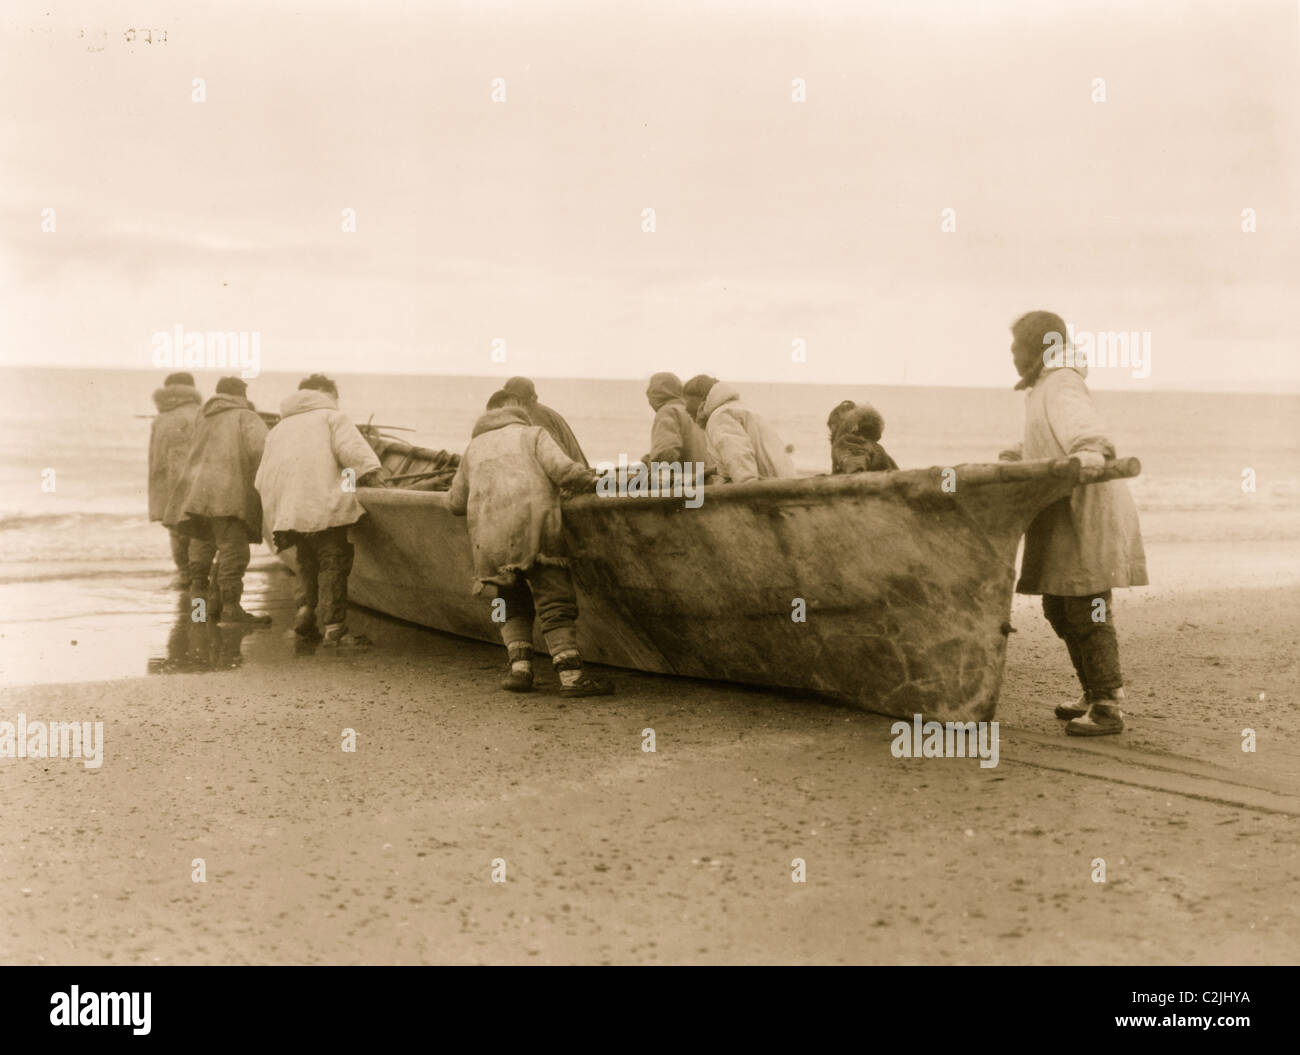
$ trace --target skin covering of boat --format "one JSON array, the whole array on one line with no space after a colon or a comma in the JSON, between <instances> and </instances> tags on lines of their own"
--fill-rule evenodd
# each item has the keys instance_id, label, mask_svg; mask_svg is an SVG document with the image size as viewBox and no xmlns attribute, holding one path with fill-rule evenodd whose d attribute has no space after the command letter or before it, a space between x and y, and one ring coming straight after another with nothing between
<instances>
[{"instance_id":1,"label":"skin covering of boat","mask_svg":"<svg viewBox=\"0 0 1300 1055\"><path fill-rule=\"evenodd\" d=\"M950 721L984 721L994 716L1003 673L1019 539L1040 510L1069 494L1079 481L1080 463L1070 458L762 481L706 487L700 507L687 509L684 498L583 495L564 503L564 527L580 604L579 637L584 659L615 667L815 692L882 714ZM466 521L449 513L446 491L358 488L367 516L350 530L356 553L348 591L354 603L418 624L485 642L501 641L488 601L472 595L473 575ZM389 468L420 469L422 455L445 474L445 455L369 433ZM1109 461L1101 479L1137 476L1140 466L1136 458Z\"/></svg>"}]
</instances>

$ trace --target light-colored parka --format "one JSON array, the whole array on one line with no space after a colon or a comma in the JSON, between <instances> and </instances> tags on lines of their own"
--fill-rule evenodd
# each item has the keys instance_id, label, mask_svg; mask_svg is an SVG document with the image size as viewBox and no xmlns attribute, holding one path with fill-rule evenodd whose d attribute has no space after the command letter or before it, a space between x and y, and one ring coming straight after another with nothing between
<instances>
[{"instance_id":1,"label":"light-colored parka","mask_svg":"<svg viewBox=\"0 0 1300 1055\"><path fill-rule=\"evenodd\" d=\"M506 586L516 584L518 573L538 564L566 565L559 489L584 489L594 478L594 473L567 456L544 427L532 426L524 409L506 407L489 411L479 418L449 491L449 509L456 515L467 515L475 578L472 592L479 595L487 585Z\"/></svg>"},{"instance_id":2,"label":"light-colored parka","mask_svg":"<svg viewBox=\"0 0 1300 1055\"><path fill-rule=\"evenodd\" d=\"M771 425L740 402L738 391L731 386L718 381L710 390L699 415L706 420L705 430L712 450L717 459L717 468L726 481L736 483L775 477L793 477L797 475L784 443Z\"/></svg>"},{"instance_id":3,"label":"light-colored parka","mask_svg":"<svg viewBox=\"0 0 1300 1055\"><path fill-rule=\"evenodd\" d=\"M197 389L189 385L169 385L153 391L153 400L158 412L151 425L148 464L148 508L150 521L163 521L169 496L183 472L190 450L196 423L201 413L202 401Z\"/></svg>"},{"instance_id":4,"label":"light-colored parka","mask_svg":"<svg viewBox=\"0 0 1300 1055\"><path fill-rule=\"evenodd\" d=\"M714 459L708 448L708 440L704 430L690 417L685 405L682 384L675 374L663 372L652 375L647 390L647 398L655 413L651 431L651 448L644 461L653 461L687 463L704 463L706 472L713 467Z\"/></svg>"},{"instance_id":5,"label":"light-colored parka","mask_svg":"<svg viewBox=\"0 0 1300 1055\"><path fill-rule=\"evenodd\" d=\"M194 535L203 533L191 518L235 517L242 522L250 543L261 541L261 504L254 483L268 429L247 399L227 394L218 394L208 400L196 427L193 443L183 471L171 493L163 519L164 524L186 534Z\"/></svg>"},{"instance_id":6,"label":"light-colored parka","mask_svg":"<svg viewBox=\"0 0 1300 1055\"><path fill-rule=\"evenodd\" d=\"M1027 530L1018 593L1086 596L1115 588L1149 584L1137 511L1124 479L1077 486L1070 495L1042 511ZM1087 365L1043 369L1027 392L1023 455L1024 459L1061 458L1083 451L1094 451L1110 459L1116 451L1096 410L1085 381Z\"/></svg>"},{"instance_id":7,"label":"light-colored parka","mask_svg":"<svg viewBox=\"0 0 1300 1055\"><path fill-rule=\"evenodd\" d=\"M351 421L337 407L336 399L319 390L299 390L286 397L280 404L281 419L267 437L255 485L262 499L265 534L272 539L277 532L311 533L355 523L366 512L353 491L358 480L381 467L378 457Z\"/></svg>"}]
</instances>

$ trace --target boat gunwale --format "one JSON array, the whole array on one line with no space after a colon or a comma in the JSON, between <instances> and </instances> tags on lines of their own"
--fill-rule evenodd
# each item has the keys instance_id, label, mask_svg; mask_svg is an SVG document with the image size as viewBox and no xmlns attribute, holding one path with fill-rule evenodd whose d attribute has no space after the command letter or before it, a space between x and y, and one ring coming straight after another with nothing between
<instances>
[{"instance_id":1,"label":"boat gunwale","mask_svg":"<svg viewBox=\"0 0 1300 1055\"><path fill-rule=\"evenodd\" d=\"M1038 481L1093 483L1136 477L1142 469L1138 457L1129 457L1109 460L1099 477L1086 481L1080 480L1082 465L1077 457L1023 461L964 463L953 466L789 478L773 478L736 484L703 485L698 493L706 496L709 504L763 500L803 500L851 495L885 495L901 491L907 499L929 495L957 497L953 487L968 488ZM427 504L440 495L445 502L448 491L423 491L396 487L386 488L358 487L357 496L368 502L384 496L377 504ZM579 511L608 502L606 495L582 494L565 502L565 508ZM619 496L635 499L638 506L683 503L682 494ZM954 473L951 483L945 474Z\"/></svg>"}]
</instances>

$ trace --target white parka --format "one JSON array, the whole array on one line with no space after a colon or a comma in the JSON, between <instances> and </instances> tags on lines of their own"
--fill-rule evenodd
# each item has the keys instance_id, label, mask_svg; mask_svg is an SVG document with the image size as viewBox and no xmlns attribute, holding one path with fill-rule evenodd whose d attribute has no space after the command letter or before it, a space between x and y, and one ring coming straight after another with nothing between
<instances>
[{"instance_id":1,"label":"white parka","mask_svg":"<svg viewBox=\"0 0 1300 1055\"><path fill-rule=\"evenodd\" d=\"M1124 479L1077 486L1069 496L1043 510L1027 530L1018 593L1087 596L1119 587L1147 585L1148 578L1137 511ZM1087 365L1044 369L1027 392L1023 458L1028 459L1059 458L1090 450L1112 458L1116 453L1085 384Z\"/></svg>"},{"instance_id":2,"label":"white parka","mask_svg":"<svg viewBox=\"0 0 1300 1055\"><path fill-rule=\"evenodd\" d=\"M268 434L255 484L262 500L265 534L269 540L278 532L312 533L357 522L366 512L354 493L356 482L381 466L376 454L348 418L338 410L335 400L324 392L299 389L281 402L281 420Z\"/></svg>"},{"instance_id":3,"label":"white parka","mask_svg":"<svg viewBox=\"0 0 1300 1055\"><path fill-rule=\"evenodd\" d=\"M738 391L726 383L716 382L707 395L700 416L706 420L705 428L708 440L717 459L717 466L726 481L736 483L775 477L795 477L797 473L781 438L767 421L740 403Z\"/></svg>"}]
</instances>

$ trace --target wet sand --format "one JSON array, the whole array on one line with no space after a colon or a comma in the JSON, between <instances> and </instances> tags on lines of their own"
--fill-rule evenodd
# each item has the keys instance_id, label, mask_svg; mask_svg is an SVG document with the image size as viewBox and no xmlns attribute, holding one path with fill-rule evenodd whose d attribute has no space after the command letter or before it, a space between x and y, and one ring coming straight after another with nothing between
<instances>
[{"instance_id":1,"label":"wet sand","mask_svg":"<svg viewBox=\"0 0 1300 1055\"><path fill-rule=\"evenodd\" d=\"M1118 594L1118 621L1130 694L1128 731L1119 738L1067 739L1050 707L1075 693L1067 658L1031 600L1018 600L1001 708L1001 764L982 770L974 759L894 759L889 719L790 694L611 670L618 696L565 702L544 660L538 694L520 697L497 691L502 650L359 613L353 623L378 641L371 653L294 655L285 575L260 571L257 591L277 615L274 628L248 633L174 625L148 677L0 689L0 717L105 721L104 765L92 771L76 760L0 760L6 817L0 844L0 888L7 904L1 963L1289 963L1300 946L1298 627L1294 549L1257 547L1230 571L1216 572L1212 548L1166 546L1151 554L1169 587ZM1245 727L1257 731L1258 752L1240 751ZM793 858L806 861L806 883L791 882ZM345 728L357 731L356 753L340 750ZM193 859L205 860L206 883L192 882ZM1106 860L1106 883L1093 882L1094 858ZM643 729L654 729L657 752L643 752ZM492 882L494 860L505 860L505 883Z\"/></svg>"}]
</instances>

